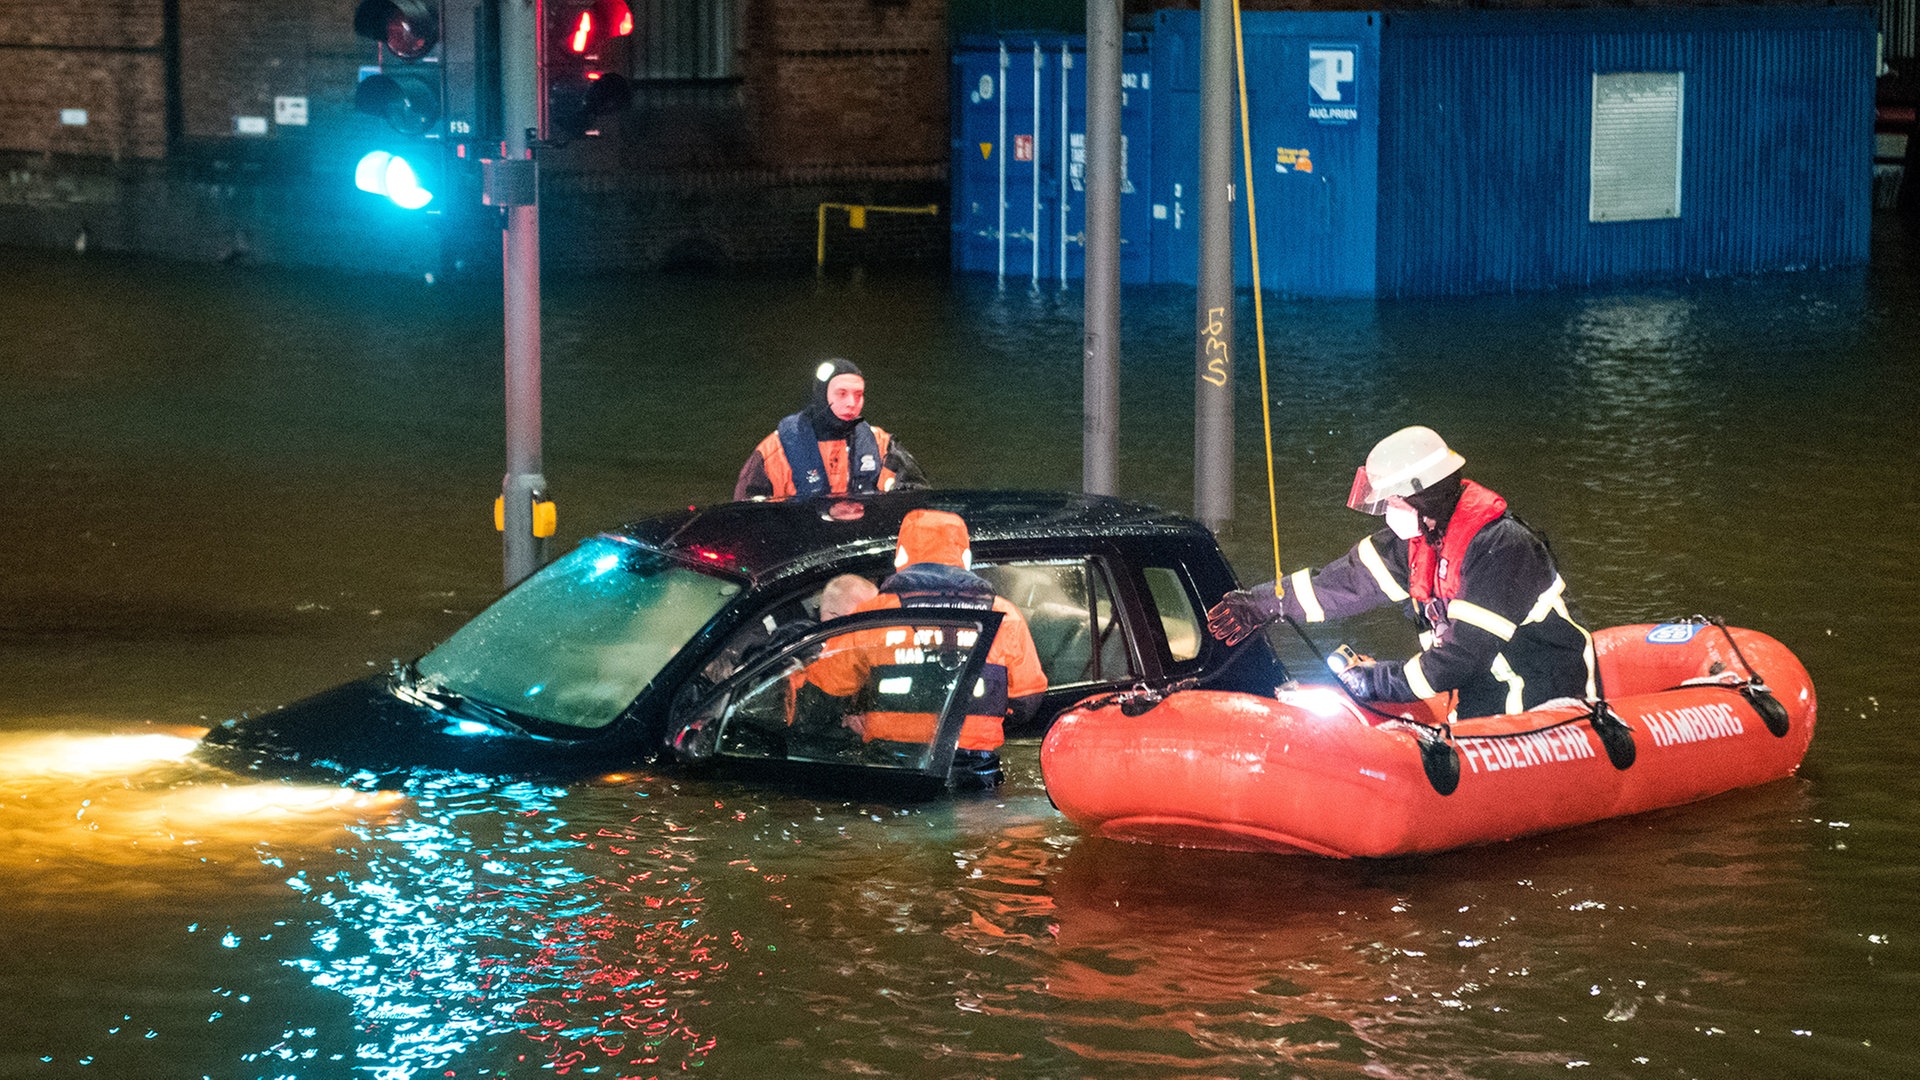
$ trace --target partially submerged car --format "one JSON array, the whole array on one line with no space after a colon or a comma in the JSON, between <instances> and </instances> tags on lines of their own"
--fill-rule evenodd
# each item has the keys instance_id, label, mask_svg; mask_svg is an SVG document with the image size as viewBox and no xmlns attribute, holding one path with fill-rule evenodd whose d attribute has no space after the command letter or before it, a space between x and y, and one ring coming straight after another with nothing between
<instances>
[{"instance_id":1,"label":"partially submerged car","mask_svg":"<svg viewBox=\"0 0 1920 1080\"><path fill-rule=\"evenodd\" d=\"M1238 585L1212 534L1195 521L1141 504L1081 494L913 491L804 501L731 503L664 514L592 537L524 581L419 659L262 714L230 720L208 733L201 752L257 770L291 763L350 773L388 774L421 767L495 773L584 776L664 758L688 767L912 790L990 785L998 776L997 760L956 769L954 743L1001 616L985 609L909 607L818 621L821 590L835 576L852 572L878 584L890 573L900 519L918 507L956 512L971 526L974 569L1026 616L1049 687L1034 718L1010 736L1039 735L1053 718L1089 695L1190 682L1201 687L1271 692L1287 675L1261 635L1230 650L1204 632L1207 604ZM875 653L857 658L873 683L850 698L824 699L807 684L810 666L852 647ZM881 712L925 718L908 741L863 739L862 717Z\"/></svg>"}]
</instances>

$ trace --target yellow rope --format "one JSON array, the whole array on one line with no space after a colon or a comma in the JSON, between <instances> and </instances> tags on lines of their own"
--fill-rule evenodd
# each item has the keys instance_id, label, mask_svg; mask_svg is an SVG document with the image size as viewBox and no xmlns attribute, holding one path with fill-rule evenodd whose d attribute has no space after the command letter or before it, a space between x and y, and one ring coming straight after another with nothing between
<instances>
[{"instance_id":1,"label":"yellow rope","mask_svg":"<svg viewBox=\"0 0 1920 1080\"><path fill-rule=\"evenodd\" d=\"M1245 195L1249 228L1249 242L1256 326L1256 337L1260 379L1271 531L1274 561L1274 591L1277 598L1283 593L1283 574L1279 543L1272 429L1257 226L1253 178L1253 168L1240 1L1234 0L1233 19L1238 85L1238 97L1245 180Z\"/></svg>"}]
</instances>

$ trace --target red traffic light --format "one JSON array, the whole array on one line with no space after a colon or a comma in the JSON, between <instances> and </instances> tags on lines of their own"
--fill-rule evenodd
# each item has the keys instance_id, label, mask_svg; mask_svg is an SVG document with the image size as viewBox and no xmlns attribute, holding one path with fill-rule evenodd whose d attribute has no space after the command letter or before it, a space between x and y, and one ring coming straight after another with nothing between
<instances>
[{"instance_id":1,"label":"red traffic light","mask_svg":"<svg viewBox=\"0 0 1920 1080\"><path fill-rule=\"evenodd\" d=\"M553 28L553 40L559 50L576 57L591 59L598 57L602 45L609 39L631 36L634 22L630 7L622 0L561 0L553 5L554 15L549 25Z\"/></svg>"},{"instance_id":2,"label":"red traffic light","mask_svg":"<svg viewBox=\"0 0 1920 1080\"><path fill-rule=\"evenodd\" d=\"M417 60L425 56L440 43L440 26L436 6L426 0L361 0L355 11L354 28L359 36L379 42L387 52L400 59Z\"/></svg>"},{"instance_id":3,"label":"red traffic light","mask_svg":"<svg viewBox=\"0 0 1920 1080\"><path fill-rule=\"evenodd\" d=\"M549 0L545 64L548 99L542 137L558 140L597 134L599 118L628 107L633 89L625 75L626 57L623 40L633 34L634 18L626 0Z\"/></svg>"}]
</instances>

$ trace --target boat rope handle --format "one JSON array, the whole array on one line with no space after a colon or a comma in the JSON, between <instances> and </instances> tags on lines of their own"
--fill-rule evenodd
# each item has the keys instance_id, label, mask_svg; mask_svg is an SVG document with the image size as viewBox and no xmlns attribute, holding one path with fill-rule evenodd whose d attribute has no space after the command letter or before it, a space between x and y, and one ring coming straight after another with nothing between
<instances>
[{"instance_id":1,"label":"boat rope handle","mask_svg":"<svg viewBox=\"0 0 1920 1080\"><path fill-rule=\"evenodd\" d=\"M1727 687L1746 699L1771 734L1783 738L1791 728L1791 718L1785 707L1773 693L1762 675L1744 655L1723 617L1697 614L1675 622L1697 623L1715 626L1719 629L1741 665L1746 669L1749 677Z\"/></svg>"},{"instance_id":2,"label":"boat rope handle","mask_svg":"<svg viewBox=\"0 0 1920 1080\"><path fill-rule=\"evenodd\" d=\"M1258 362L1265 446L1267 485L1274 566L1273 590L1276 598L1283 595L1284 574L1279 547L1275 475L1262 284L1260 265L1246 71L1240 0L1233 0L1233 23L1242 149Z\"/></svg>"},{"instance_id":3,"label":"boat rope handle","mask_svg":"<svg viewBox=\"0 0 1920 1080\"><path fill-rule=\"evenodd\" d=\"M1197 677L1189 677L1161 687L1155 687L1143 681L1125 690L1117 691L1091 699L1075 707L1087 711L1095 711L1117 705L1126 716L1137 716L1149 711L1165 699L1185 690L1195 689L1199 683Z\"/></svg>"},{"instance_id":4,"label":"boat rope handle","mask_svg":"<svg viewBox=\"0 0 1920 1080\"><path fill-rule=\"evenodd\" d=\"M1767 688L1764 678L1744 655L1726 622L1724 617L1699 615L1694 617L1719 629L1733 651L1736 657L1749 674L1751 683L1763 689Z\"/></svg>"}]
</instances>

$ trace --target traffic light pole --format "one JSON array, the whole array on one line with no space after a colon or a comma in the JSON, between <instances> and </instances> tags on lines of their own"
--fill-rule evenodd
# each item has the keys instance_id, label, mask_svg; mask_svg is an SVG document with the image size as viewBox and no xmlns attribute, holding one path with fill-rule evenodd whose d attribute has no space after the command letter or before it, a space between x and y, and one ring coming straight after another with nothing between
<instances>
[{"instance_id":1,"label":"traffic light pole","mask_svg":"<svg viewBox=\"0 0 1920 1080\"><path fill-rule=\"evenodd\" d=\"M504 207L507 222L503 238L505 374L505 441L507 470L502 481L504 584L509 589L529 575L545 560L545 540L535 534L535 506L549 500L541 461L541 343L538 172L533 150L541 127L542 94L539 73L544 0L499 0L502 148L501 160L488 163L486 202Z\"/></svg>"}]
</instances>

